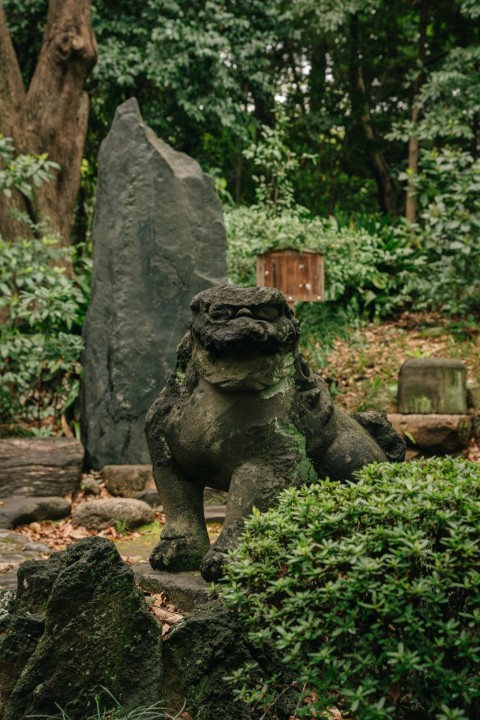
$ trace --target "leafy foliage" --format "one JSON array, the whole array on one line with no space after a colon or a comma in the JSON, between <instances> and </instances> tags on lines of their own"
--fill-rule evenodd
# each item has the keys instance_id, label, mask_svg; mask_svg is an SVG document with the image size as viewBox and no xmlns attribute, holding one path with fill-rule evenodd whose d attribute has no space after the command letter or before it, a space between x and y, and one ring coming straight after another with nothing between
<instances>
[{"instance_id":1,"label":"leafy foliage","mask_svg":"<svg viewBox=\"0 0 480 720\"><path fill-rule=\"evenodd\" d=\"M14 431L21 424L40 431L51 430L59 423L61 415L75 402L78 394L80 364L79 358L82 347L82 340L79 333L86 308L87 297L80 284L87 288L88 282L85 276L76 281L66 275L64 261L73 254L68 249L58 248L56 239L45 237L39 239L19 240L12 245L0 238L0 312L2 319L0 334L0 419L5 431L12 425Z\"/></svg>"},{"instance_id":2,"label":"leafy foliage","mask_svg":"<svg viewBox=\"0 0 480 720\"><path fill-rule=\"evenodd\" d=\"M416 180L416 192L421 215L416 230L427 259L428 273L419 278L420 283L417 289L420 307L432 307L452 313L466 312L480 309L480 159L475 159L468 153L445 148L441 152L433 151L424 154L422 171Z\"/></svg>"},{"instance_id":3,"label":"leafy foliage","mask_svg":"<svg viewBox=\"0 0 480 720\"><path fill-rule=\"evenodd\" d=\"M208 169L221 167L220 174L232 181L238 145L249 141L251 129L258 123L245 106L263 100L269 112L273 106L271 79L275 71L272 58L276 44L275 33L280 24L281 4L280 0L245 0L226 4L217 0L209 0L199 5L183 0L150 0L140 6L124 0L114 4L103 1L95 3L93 26L102 51L91 80L93 99L90 146L96 146L110 124L116 106L133 94L137 97L148 124L167 142L193 155Z\"/></svg>"},{"instance_id":4,"label":"leafy foliage","mask_svg":"<svg viewBox=\"0 0 480 720\"><path fill-rule=\"evenodd\" d=\"M291 175L297 201L314 213L329 216L338 212L378 211L377 189L382 193L382 178L372 170L372 154L384 156L387 175L394 178L406 163L405 143L388 135L393 125L410 120L413 100L412 85L419 72L432 83L421 97L423 117L437 115L436 127L447 130L454 115L454 125L467 125L474 144L478 135L477 100L473 101L473 87L478 84L478 0L439 0L429 3L425 67L418 68L417 37L421 2L374 0L299 0L293 4L280 0L211 0L197 4L182 0L148 0L142 4L122 1L95 0L92 20L100 50L99 61L88 83L92 102L86 154L89 167L95 167L98 148L110 125L115 108L132 94L138 98L145 120L165 140L196 157L206 170L216 170L237 202L254 200L253 174L257 171L240 153L259 135L261 124L273 127L275 106L279 101L290 119L287 145L303 160ZM4 0L3 4L26 83L32 78L49 1L45 0ZM363 93L354 78L360 68L366 86ZM365 128L366 110L371 114L371 127ZM399 194L396 210L401 213L402 198ZM438 143L438 135L432 134L431 142Z\"/></svg>"},{"instance_id":5,"label":"leafy foliage","mask_svg":"<svg viewBox=\"0 0 480 720\"><path fill-rule=\"evenodd\" d=\"M27 428L33 432L41 433L50 432L59 425L63 413L76 402L79 387L80 355L83 346L80 335L89 295L89 279L90 261L85 257L77 262L77 274L74 279L65 272L77 255L73 249L59 248L57 239L49 236L45 226L33 223L21 213L17 213L20 224L28 233L29 238L18 238L12 244L0 236L0 414L1 433L22 432ZM30 199L32 187L38 187L51 178L51 173L58 165L49 161L45 156L31 156L17 153L12 140L0 137L0 189L9 197L14 187Z\"/></svg>"},{"instance_id":6,"label":"leafy foliage","mask_svg":"<svg viewBox=\"0 0 480 720\"><path fill-rule=\"evenodd\" d=\"M374 235L362 229L339 228L334 220L310 219L307 215L287 210L271 216L266 208L256 206L235 208L226 212L229 278L236 284L247 286L255 284L255 256L270 250L282 249L313 250L325 254L326 292L327 301L348 311L352 317L364 314L380 317L389 313L411 299L409 292L410 274L423 264L423 259L410 244L408 237L391 229Z\"/></svg>"},{"instance_id":7,"label":"leafy foliage","mask_svg":"<svg viewBox=\"0 0 480 720\"><path fill-rule=\"evenodd\" d=\"M294 189L292 178L293 173L299 169L301 163L307 156L299 157L288 145L288 132L289 121L283 110L278 108L275 117L275 126L262 125L258 141L250 144L243 152L243 156L251 161L256 173L252 177L256 187L256 196L257 204L264 207L274 214L280 211L295 208Z\"/></svg>"},{"instance_id":8,"label":"leafy foliage","mask_svg":"<svg viewBox=\"0 0 480 720\"><path fill-rule=\"evenodd\" d=\"M12 139L0 135L0 190L6 197L11 197L13 189L17 190L30 199L32 195L32 186L38 187L51 178L53 170L59 168L59 164L48 160L46 153L36 156L17 153Z\"/></svg>"},{"instance_id":9,"label":"leafy foliage","mask_svg":"<svg viewBox=\"0 0 480 720\"><path fill-rule=\"evenodd\" d=\"M432 720L464 720L478 717L480 694L480 547L480 469L478 464L446 457L405 464L373 464L361 470L357 483L324 482L300 489L289 489L281 495L278 506L263 514L255 511L248 521L241 547L232 553L227 582L219 588L226 601L237 609L249 629L251 640L278 650L299 684L312 694L308 710L321 714L336 704L346 717L374 720L425 718ZM265 701L265 689L248 686L248 670L235 678L244 685L239 694L252 701Z\"/></svg>"}]
</instances>

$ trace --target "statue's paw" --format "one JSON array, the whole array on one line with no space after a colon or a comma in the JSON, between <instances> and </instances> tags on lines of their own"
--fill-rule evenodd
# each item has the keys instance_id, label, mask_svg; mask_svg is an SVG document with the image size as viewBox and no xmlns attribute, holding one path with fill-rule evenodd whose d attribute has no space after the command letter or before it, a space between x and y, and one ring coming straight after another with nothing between
<instances>
[{"instance_id":1,"label":"statue's paw","mask_svg":"<svg viewBox=\"0 0 480 720\"><path fill-rule=\"evenodd\" d=\"M225 564L228 562L227 558L224 552L221 552L212 547L204 557L201 563L200 568L201 574L204 579L209 582L215 582L219 580L224 573Z\"/></svg>"},{"instance_id":2,"label":"statue's paw","mask_svg":"<svg viewBox=\"0 0 480 720\"><path fill-rule=\"evenodd\" d=\"M189 538L184 536L178 536L169 538L162 538L152 551L149 559L151 567L156 570L164 570L172 572L177 572L198 570L204 554L204 547L200 547Z\"/></svg>"}]
</instances>

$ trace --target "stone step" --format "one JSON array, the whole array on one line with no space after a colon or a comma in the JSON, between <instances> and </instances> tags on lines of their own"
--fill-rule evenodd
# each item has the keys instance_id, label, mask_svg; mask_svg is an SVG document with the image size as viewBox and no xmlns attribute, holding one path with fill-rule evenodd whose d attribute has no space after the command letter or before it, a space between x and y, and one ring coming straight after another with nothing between
<instances>
[{"instance_id":1,"label":"stone step","mask_svg":"<svg viewBox=\"0 0 480 720\"><path fill-rule=\"evenodd\" d=\"M393 426L405 439L408 446L433 454L447 454L460 451L466 447L475 431L475 416L461 414L457 415L449 414L412 414L392 413L387 416Z\"/></svg>"},{"instance_id":2,"label":"stone step","mask_svg":"<svg viewBox=\"0 0 480 720\"><path fill-rule=\"evenodd\" d=\"M190 612L194 609L209 602L216 597L210 586L201 576L199 572L186 572L174 573L154 571L148 563L140 563L132 566L137 584L146 592L157 594L163 593L168 603L173 605L182 612Z\"/></svg>"}]
</instances>

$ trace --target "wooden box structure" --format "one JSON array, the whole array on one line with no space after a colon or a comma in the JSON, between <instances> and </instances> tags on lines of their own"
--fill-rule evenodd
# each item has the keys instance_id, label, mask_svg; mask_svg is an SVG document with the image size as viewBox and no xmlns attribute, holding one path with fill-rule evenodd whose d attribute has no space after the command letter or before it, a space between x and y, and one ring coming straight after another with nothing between
<instances>
[{"instance_id":1,"label":"wooden box structure","mask_svg":"<svg viewBox=\"0 0 480 720\"><path fill-rule=\"evenodd\" d=\"M275 287L284 293L289 303L300 301L318 302L325 300L324 258L322 254L309 250L300 251L294 250L269 251L257 257L256 280L258 286Z\"/></svg>"}]
</instances>

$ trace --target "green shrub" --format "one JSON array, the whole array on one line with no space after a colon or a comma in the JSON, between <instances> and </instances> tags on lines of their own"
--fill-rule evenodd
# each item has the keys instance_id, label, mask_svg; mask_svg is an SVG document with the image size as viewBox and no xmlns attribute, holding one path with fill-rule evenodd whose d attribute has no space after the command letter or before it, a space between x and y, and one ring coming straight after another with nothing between
<instances>
[{"instance_id":1,"label":"green shrub","mask_svg":"<svg viewBox=\"0 0 480 720\"><path fill-rule=\"evenodd\" d=\"M416 179L416 192L420 213L418 224L415 230L424 253L428 260L427 271L418 278L418 306L444 310L449 313L461 313L480 309L480 160L464 152L454 151L446 148L441 151L423 152L422 157L422 171Z\"/></svg>"},{"instance_id":2,"label":"green shrub","mask_svg":"<svg viewBox=\"0 0 480 720\"><path fill-rule=\"evenodd\" d=\"M413 302L418 272L425 262L424 256L411 246L409 235L395 228L371 222L373 232L353 227L339 227L335 220L310 219L299 207L282 210L274 215L268 207L256 206L226 209L228 278L235 284L247 287L256 285L256 256L270 250L285 249L314 250L325 254L326 303L297 303L295 311L302 325L302 347L309 352L310 359L322 366L335 338L346 333L346 328L362 319L370 319L388 316Z\"/></svg>"},{"instance_id":3,"label":"green shrub","mask_svg":"<svg viewBox=\"0 0 480 720\"><path fill-rule=\"evenodd\" d=\"M0 429L3 434L17 433L23 429L43 433L58 429L62 414L76 401L78 394L80 365L79 358L83 346L80 331L88 300L88 269L84 265L74 279L66 275L65 268L70 262L72 253L71 249L59 248L55 239L47 238L20 240L10 244L0 237L0 313L2 320L0 331Z\"/></svg>"},{"instance_id":4,"label":"green shrub","mask_svg":"<svg viewBox=\"0 0 480 720\"><path fill-rule=\"evenodd\" d=\"M12 190L18 190L28 198L32 198L33 188L39 187L45 182L51 179L52 171L60 167L57 163L49 161L46 154L34 155L18 154L12 139L4 136L0 132L0 191L7 197L12 197Z\"/></svg>"},{"instance_id":5,"label":"green shrub","mask_svg":"<svg viewBox=\"0 0 480 720\"><path fill-rule=\"evenodd\" d=\"M316 711L319 718L329 707L339 706L343 717L361 720L390 720L404 718L431 720L478 720L480 713L480 465L447 458L392 465L371 465L360 471L358 483L337 483L326 480L300 490L290 489L284 492L277 507L262 515L256 511L247 522L242 545L233 555L225 586L219 587L226 601L237 608L253 640L279 652L301 688L311 695L308 712ZM247 686L248 670L236 680L244 685L239 694L258 701L264 691Z\"/></svg>"},{"instance_id":6,"label":"green shrub","mask_svg":"<svg viewBox=\"0 0 480 720\"><path fill-rule=\"evenodd\" d=\"M423 263L423 258L409 245L409 241L403 234L384 227L382 234L372 234L362 229L338 228L334 220L311 219L299 213L288 210L273 215L266 209L258 206L229 209L225 214L228 242L228 278L235 284L250 286L256 284L256 255L271 250L285 249L312 250L325 254L326 300L356 315L366 314L372 317L388 315L411 299L406 289L410 273Z\"/></svg>"}]
</instances>

